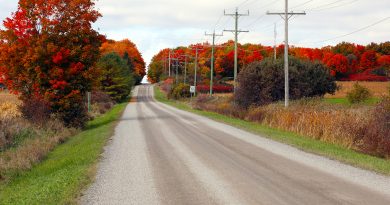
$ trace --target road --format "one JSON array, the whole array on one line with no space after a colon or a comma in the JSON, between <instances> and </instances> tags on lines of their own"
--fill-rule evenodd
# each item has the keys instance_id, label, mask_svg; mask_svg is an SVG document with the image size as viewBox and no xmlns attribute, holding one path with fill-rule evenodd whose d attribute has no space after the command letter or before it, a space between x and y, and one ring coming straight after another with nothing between
<instances>
[{"instance_id":1,"label":"road","mask_svg":"<svg viewBox=\"0 0 390 205\"><path fill-rule=\"evenodd\" d=\"M81 204L210 204L258 204L283 205L347 204L390 205L390 178L356 168L312 154L306 153L294 148L203 117L170 107L154 100L152 86L143 85L137 87L134 92L137 97L137 102L128 105L115 131L115 135L106 147L98 169L96 180L84 194L80 200Z\"/></svg>"}]
</instances>

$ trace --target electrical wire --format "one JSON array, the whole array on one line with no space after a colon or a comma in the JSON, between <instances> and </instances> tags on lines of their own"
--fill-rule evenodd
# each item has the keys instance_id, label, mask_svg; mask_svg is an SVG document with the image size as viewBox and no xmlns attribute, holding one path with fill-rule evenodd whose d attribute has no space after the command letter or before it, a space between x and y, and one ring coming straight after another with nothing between
<instances>
[{"instance_id":1,"label":"electrical wire","mask_svg":"<svg viewBox=\"0 0 390 205\"><path fill-rule=\"evenodd\" d=\"M387 17L382 19L378 21L366 26L356 30L349 33L338 36L323 40L311 42L306 42L312 44L313 44L325 42L341 38L354 34L367 29L374 26L386 21L390 19L390 16Z\"/></svg>"},{"instance_id":2,"label":"electrical wire","mask_svg":"<svg viewBox=\"0 0 390 205\"><path fill-rule=\"evenodd\" d=\"M336 8L341 7L355 3L360 0L352 0L352 1L344 3L345 4L342 4L330 7L320 9L312 10L307 10L310 12L317 12L326 10L331 9L332 9Z\"/></svg>"},{"instance_id":3,"label":"electrical wire","mask_svg":"<svg viewBox=\"0 0 390 205\"><path fill-rule=\"evenodd\" d=\"M305 5L315 0L310 0L305 2L304 2L300 4L294 6L289 9L292 9L297 8Z\"/></svg>"}]
</instances>

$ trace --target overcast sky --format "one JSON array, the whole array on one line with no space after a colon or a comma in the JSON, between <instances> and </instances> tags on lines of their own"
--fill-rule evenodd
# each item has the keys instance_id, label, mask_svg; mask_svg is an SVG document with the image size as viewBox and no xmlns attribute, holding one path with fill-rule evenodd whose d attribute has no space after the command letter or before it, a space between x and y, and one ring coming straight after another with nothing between
<instances>
[{"instance_id":1,"label":"overcast sky","mask_svg":"<svg viewBox=\"0 0 390 205\"><path fill-rule=\"evenodd\" d=\"M240 43L260 43L264 45L273 45L274 39L273 23L277 22L277 44L282 43L284 36L284 24L279 16L265 16L266 11L281 12L284 8L284 0L168 0L98 0L97 9L104 15L94 26L109 38L117 40L128 38L137 44L146 62L150 62L151 57L163 48L172 47L211 40L203 35L205 31L211 32L215 28L217 33L225 29L234 29L234 21L232 17L223 15L224 8L228 14L234 12L235 7L239 6L239 13L246 13L249 8L250 16L244 16L239 19L239 28L251 32L240 34L239 39ZM307 16L296 16L291 18L289 34L290 44L308 47L319 47L336 44L342 41L347 41L362 44L366 44L370 42L382 42L390 40L390 0L290 0L289 4L292 11L307 11ZM18 0L0 0L0 20L8 17L12 11L16 10ZM225 32L223 38L218 38L216 42L221 43L234 37L232 33ZM359 32L332 40L326 41L358 30L370 26L370 27Z\"/></svg>"}]
</instances>

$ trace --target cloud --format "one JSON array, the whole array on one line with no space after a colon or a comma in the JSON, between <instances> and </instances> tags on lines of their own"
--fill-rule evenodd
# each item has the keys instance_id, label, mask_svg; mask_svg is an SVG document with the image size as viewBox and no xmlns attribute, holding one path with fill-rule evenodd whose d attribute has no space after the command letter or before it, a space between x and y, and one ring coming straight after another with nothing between
<instances>
[{"instance_id":1,"label":"cloud","mask_svg":"<svg viewBox=\"0 0 390 205\"><path fill-rule=\"evenodd\" d=\"M232 29L234 25L233 18L223 16L224 9L229 13L234 12L235 7L245 1L243 0L108 0L98 0L96 6L103 15L94 26L109 38L118 40L128 38L138 45L147 63L161 49L167 47L173 47L211 40L203 35L205 31L212 31L215 27L217 32L226 29ZM371 42L381 42L390 40L390 20L386 21L355 34L329 41L324 40L352 32L378 21L390 15L389 0L377 0L373 1L361 0L349 0L333 1L314 0L300 7L295 6L307 2L306 0L290 0L289 4L293 11L307 10L307 16L292 17L289 23L289 39L292 44L309 47L319 47L327 45L333 45L341 41L348 41L361 44L367 44ZM239 35L240 42L260 43L266 45L272 45L274 40L273 23L277 20L277 43L283 43L284 25L279 16L265 16L266 10L282 12L285 4L283 0L249 0L240 6L239 13L250 9L250 16L239 18L239 27L250 31L250 33L243 33ZM1 7L0 18L3 19L16 9L17 0L0 0ZM223 42L234 37L232 33L225 33L224 37L218 38L218 42Z\"/></svg>"}]
</instances>

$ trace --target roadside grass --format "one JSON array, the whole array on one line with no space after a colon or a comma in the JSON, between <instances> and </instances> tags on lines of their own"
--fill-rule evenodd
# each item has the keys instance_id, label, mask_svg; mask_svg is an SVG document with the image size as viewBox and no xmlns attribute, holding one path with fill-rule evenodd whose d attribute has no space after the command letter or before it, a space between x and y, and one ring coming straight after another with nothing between
<instances>
[{"instance_id":1,"label":"roadside grass","mask_svg":"<svg viewBox=\"0 0 390 205\"><path fill-rule=\"evenodd\" d=\"M347 98L324 98L323 101L330 104L334 104L349 105L347 106L352 105L348 100ZM372 98L370 98L366 101L361 104L363 105L374 105L380 102L380 98L376 97Z\"/></svg>"},{"instance_id":2,"label":"roadside grass","mask_svg":"<svg viewBox=\"0 0 390 205\"><path fill-rule=\"evenodd\" d=\"M390 175L390 160L388 160L360 153L350 149L345 148L340 145L325 142L313 139L305 136L259 124L260 123L251 122L222 115L217 113L193 109L189 105L184 102L169 100L161 90L156 86L154 87L156 100L183 110L189 111L196 114L207 117L214 120L228 124L233 126L280 142L291 145L304 151L320 155L325 157L343 162L350 165L373 171L386 175Z\"/></svg>"},{"instance_id":3,"label":"roadside grass","mask_svg":"<svg viewBox=\"0 0 390 205\"><path fill-rule=\"evenodd\" d=\"M115 106L112 110L90 122L85 130L73 137L63 144L58 146L47 156L45 160L38 164L28 171L17 173L7 182L0 184L0 204L77 204L77 198L85 187L92 181L96 166L103 147L113 132L117 120L125 108L128 103L123 103Z\"/></svg>"}]
</instances>

